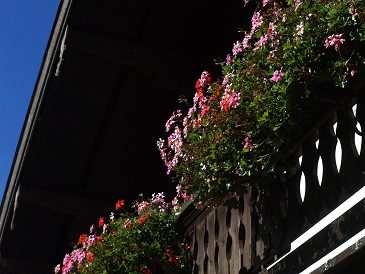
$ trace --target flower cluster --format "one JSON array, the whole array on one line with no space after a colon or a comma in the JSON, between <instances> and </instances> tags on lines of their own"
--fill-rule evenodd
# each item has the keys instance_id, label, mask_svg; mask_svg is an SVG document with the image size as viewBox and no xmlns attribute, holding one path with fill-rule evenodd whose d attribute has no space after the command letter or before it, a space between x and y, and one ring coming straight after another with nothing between
<instances>
[{"instance_id":1,"label":"flower cluster","mask_svg":"<svg viewBox=\"0 0 365 274\"><path fill-rule=\"evenodd\" d=\"M177 216L172 211L172 207L170 203L165 202L163 193L153 194L151 199L147 200L141 199L135 202L133 206L137 213L131 214L124 210L124 200L119 200L115 206L116 210L122 211L119 218L115 218L112 212L107 223L104 217L100 218L98 224L98 229L93 224L90 228L90 234L81 234L76 245L70 254L66 254L62 263L56 266L54 272L62 274L107 273L129 273L133 274L142 273L178 273L180 269L184 267L184 263L186 260L189 246L181 241L181 236L178 229L177 222Z\"/></svg>"},{"instance_id":2,"label":"flower cluster","mask_svg":"<svg viewBox=\"0 0 365 274\"><path fill-rule=\"evenodd\" d=\"M195 86L196 92L193 98L193 104L185 117L180 110L175 112L167 122L166 130L172 132L166 143L162 138L157 142L161 156L167 167L167 173L173 175L181 190L187 197L194 194L196 205L217 205L234 203L236 196L243 195L248 186L269 181L276 177L277 166L288 167L284 157L302 133L307 121L311 121L311 110L321 99L322 94L318 87L325 85L328 89L343 88L364 69L365 57L364 51L365 31L365 0L340 0L336 1L318 0L288 0L284 2L276 0L255 1L258 5L251 19L252 26L243 35L242 39L235 42L232 51L220 64L222 68L222 80L212 81L208 72L204 71ZM287 175L295 171L288 169Z\"/></svg>"}]
</instances>

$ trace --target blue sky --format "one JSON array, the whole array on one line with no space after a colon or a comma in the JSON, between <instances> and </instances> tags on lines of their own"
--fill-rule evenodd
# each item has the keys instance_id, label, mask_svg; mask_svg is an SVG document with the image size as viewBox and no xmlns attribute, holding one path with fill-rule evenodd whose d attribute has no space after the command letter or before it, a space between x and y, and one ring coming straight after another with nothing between
<instances>
[{"instance_id":1,"label":"blue sky","mask_svg":"<svg viewBox=\"0 0 365 274\"><path fill-rule=\"evenodd\" d=\"M61 0L0 0L0 198L2 197L7 181L25 117L38 74L60 1Z\"/></svg>"}]
</instances>

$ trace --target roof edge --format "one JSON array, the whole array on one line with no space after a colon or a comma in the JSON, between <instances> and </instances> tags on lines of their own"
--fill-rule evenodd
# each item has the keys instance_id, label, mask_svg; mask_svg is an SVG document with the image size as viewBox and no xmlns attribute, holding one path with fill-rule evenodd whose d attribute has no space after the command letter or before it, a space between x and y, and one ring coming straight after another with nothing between
<instances>
[{"instance_id":1,"label":"roof edge","mask_svg":"<svg viewBox=\"0 0 365 274\"><path fill-rule=\"evenodd\" d=\"M39 112L49 81L56 69L55 70L59 58L57 54L60 50L64 33L66 29L70 11L75 0L62 0L59 6L47 45L32 96L23 125L10 171L6 187L4 192L0 209L0 244L3 242L4 232L12 210L14 216L17 204L16 200L19 194L18 191L20 183L20 177L23 164L27 154L28 148L32 138Z\"/></svg>"}]
</instances>

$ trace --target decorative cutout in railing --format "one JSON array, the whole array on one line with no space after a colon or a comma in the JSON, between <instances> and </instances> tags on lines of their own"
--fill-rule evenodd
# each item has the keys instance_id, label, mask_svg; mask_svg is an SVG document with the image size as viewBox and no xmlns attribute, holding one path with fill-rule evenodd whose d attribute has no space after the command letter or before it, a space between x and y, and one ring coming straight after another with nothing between
<instances>
[{"instance_id":1,"label":"decorative cutout in railing","mask_svg":"<svg viewBox=\"0 0 365 274\"><path fill-rule=\"evenodd\" d=\"M236 210L228 210L224 207L214 209L208 209L200 215L188 229L186 234L190 241L192 249L193 264L192 266L194 274L221 273L246 273L251 266L251 244L250 205L250 199L240 198L239 208Z\"/></svg>"},{"instance_id":2,"label":"decorative cutout in railing","mask_svg":"<svg viewBox=\"0 0 365 274\"><path fill-rule=\"evenodd\" d=\"M193 256L193 273L246 273L248 269L254 273L261 271L288 251L292 242L359 189L365 185L365 144L362 137L362 129L365 129L365 96L344 100L342 105L333 107L320 124L314 127L306 139L301 142L291 160L297 167L296 175L286 179L284 171L280 179L265 186L252 188L244 198L240 198L240 209L228 211L224 207L217 209L204 211L193 223L186 226L186 235L191 239ZM311 257L304 257L307 261L299 259L301 250L296 251L294 262L290 262L290 269L283 263L279 263L268 272L273 273L298 273L298 269L303 269L332 250L346 239L348 231L339 224L328 228L330 246L324 244L320 250L310 250L317 253ZM343 220L348 222L352 215L347 213ZM365 226L360 221L359 226Z\"/></svg>"},{"instance_id":3,"label":"decorative cutout in railing","mask_svg":"<svg viewBox=\"0 0 365 274\"><path fill-rule=\"evenodd\" d=\"M293 160L297 167L297 172L295 176L266 186L257 193L258 201L256 205L258 218L262 217L262 224L252 222L252 228L256 227L258 232L255 242L263 240L265 244L264 253L260 253L256 250L256 260L252 262L258 270L269 264L266 260L272 261L274 256L280 252L281 248L286 246L290 249L290 243L302 234L353 194L365 184L364 176L365 166L365 144L362 140L361 128L365 128L364 124L365 112L365 102L363 96L356 98L350 98L337 108L333 109L328 119L314 128L312 133L299 147L294 155ZM302 262L293 262L290 270L297 274L299 269L312 262ZM320 251L312 250L316 255L311 260L315 260L328 253L329 247L324 245ZM276 273L290 273L289 269L280 264L269 272ZM330 249L334 249L341 241L340 236L334 236L333 242ZM338 225L335 235L343 234L345 238L346 230ZM294 265L298 266L297 270L292 270Z\"/></svg>"}]
</instances>

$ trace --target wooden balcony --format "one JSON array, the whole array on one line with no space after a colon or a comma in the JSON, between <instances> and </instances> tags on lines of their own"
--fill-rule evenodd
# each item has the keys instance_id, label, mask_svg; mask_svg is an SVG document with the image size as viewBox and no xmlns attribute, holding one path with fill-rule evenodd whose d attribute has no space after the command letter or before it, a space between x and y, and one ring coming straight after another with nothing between
<instances>
[{"instance_id":1,"label":"wooden balcony","mask_svg":"<svg viewBox=\"0 0 365 274\"><path fill-rule=\"evenodd\" d=\"M192 269L194 274L217 273L300 273L325 256L365 228L365 192L363 188L365 184L365 142L362 142L362 131L365 127L365 95L357 91L354 96L339 96L334 100L324 100L320 104L316 123L309 129L292 152L289 161L298 168L294 176L288 177L284 168L278 173L277 180L264 186L252 187L244 197L239 198L239 209L228 210L224 207L213 209L197 210L190 206L181 215L181 221L185 228L186 236L190 241L192 249ZM340 273L344 270L354 270L355 265L359 266L363 264L356 259L364 242L358 240L355 244L330 260L324 262L315 269L316 273L322 273L329 269L334 273ZM355 204L349 209L343 209L339 216L329 219L329 214L346 200ZM313 231L320 225L319 221L325 217L329 220L318 233Z\"/></svg>"},{"instance_id":2,"label":"wooden balcony","mask_svg":"<svg viewBox=\"0 0 365 274\"><path fill-rule=\"evenodd\" d=\"M212 59L224 56L231 50L239 28L250 27L250 14L254 9L244 11L242 1L168 1L136 0L130 1L62 0L49 41L12 167L0 211L0 272L7 274L36 274L51 273L54 267L71 248L71 243L104 213L110 211L114 202L121 197L132 200L142 191L146 196L161 189L173 193L174 187L167 176L155 145L167 117L177 108L179 95L192 95L195 81L203 70L216 71ZM364 127L364 96L344 98L341 103L323 102L324 112L316 116L322 118L302 139L289 160L298 167L296 175L288 179L282 170L278 180L260 188L252 188L245 197L241 197L239 209L229 211L225 208L199 210L189 207L181 214L180 220L184 226L192 247L191 260L192 273L260 273L289 250L294 251L267 271L273 273L298 273L364 228L364 206L362 201L333 221L322 231L294 250L291 243L364 185L364 148L361 132ZM338 263L334 269L344 269L354 261L361 267L357 252Z\"/></svg>"}]
</instances>

